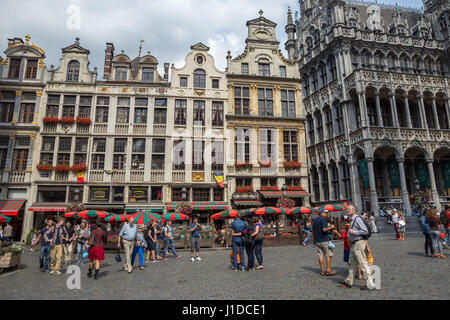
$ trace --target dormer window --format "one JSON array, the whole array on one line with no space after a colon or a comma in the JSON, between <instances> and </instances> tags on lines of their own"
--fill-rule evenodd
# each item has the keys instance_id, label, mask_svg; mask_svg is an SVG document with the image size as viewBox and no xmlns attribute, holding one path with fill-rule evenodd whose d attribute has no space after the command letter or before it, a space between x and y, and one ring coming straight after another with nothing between
<instances>
[{"instance_id":1,"label":"dormer window","mask_svg":"<svg viewBox=\"0 0 450 320\"><path fill-rule=\"evenodd\" d=\"M126 67L117 67L116 69L115 76L115 80L118 81L126 81L127 79L127 71L128 71Z\"/></svg>"},{"instance_id":2,"label":"dormer window","mask_svg":"<svg viewBox=\"0 0 450 320\"><path fill-rule=\"evenodd\" d=\"M25 78L28 79L35 79L37 74L38 61L35 59L30 59L28 60L27 61L26 73Z\"/></svg>"},{"instance_id":3,"label":"dormer window","mask_svg":"<svg viewBox=\"0 0 450 320\"><path fill-rule=\"evenodd\" d=\"M258 63L258 72L259 76L264 76L269 77L270 75L270 67L269 63Z\"/></svg>"},{"instance_id":4,"label":"dormer window","mask_svg":"<svg viewBox=\"0 0 450 320\"><path fill-rule=\"evenodd\" d=\"M284 66L280 66L280 77L282 78L286 78L286 67Z\"/></svg>"},{"instance_id":5,"label":"dormer window","mask_svg":"<svg viewBox=\"0 0 450 320\"><path fill-rule=\"evenodd\" d=\"M18 79L19 77L20 67L21 63L21 59L11 59L9 71L8 78L13 79Z\"/></svg>"},{"instance_id":6,"label":"dormer window","mask_svg":"<svg viewBox=\"0 0 450 320\"><path fill-rule=\"evenodd\" d=\"M206 86L206 75L205 71L201 69L198 69L194 71L194 88L200 88L204 89Z\"/></svg>"},{"instance_id":7,"label":"dormer window","mask_svg":"<svg viewBox=\"0 0 450 320\"><path fill-rule=\"evenodd\" d=\"M249 73L248 67L248 63L242 63L241 66L241 73L245 75L248 75Z\"/></svg>"},{"instance_id":8,"label":"dormer window","mask_svg":"<svg viewBox=\"0 0 450 320\"><path fill-rule=\"evenodd\" d=\"M79 76L80 64L78 61L74 60L74 61L69 62L67 70L67 81L75 81L75 82L79 80Z\"/></svg>"},{"instance_id":9,"label":"dormer window","mask_svg":"<svg viewBox=\"0 0 450 320\"><path fill-rule=\"evenodd\" d=\"M142 82L149 83L154 82L154 69L152 68L143 68L142 73Z\"/></svg>"}]
</instances>

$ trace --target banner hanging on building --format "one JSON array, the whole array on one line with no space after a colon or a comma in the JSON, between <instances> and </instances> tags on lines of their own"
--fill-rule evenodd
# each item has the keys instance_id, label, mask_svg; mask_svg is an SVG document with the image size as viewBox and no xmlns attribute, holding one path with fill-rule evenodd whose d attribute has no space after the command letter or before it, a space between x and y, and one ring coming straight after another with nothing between
<instances>
[{"instance_id":1,"label":"banner hanging on building","mask_svg":"<svg viewBox=\"0 0 450 320\"><path fill-rule=\"evenodd\" d=\"M368 168L367 163L365 159L363 159L358 161L358 165L363 182L365 191L366 190L369 189L369 179Z\"/></svg>"},{"instance_id":2,"label":"banner hanging on building","mask_svg":"<svg viewBox=\"0 0 450 320\"><path fill-rule=\"evenodd\" d=\"M81 172L77 172L76 175L77 179L77 183L83 183L85 182L84 178L84 174L81 170Z\"/></svg>"},{"instance_id":3,"label":"banner hanging on building","mask_svg":"<svg viewBox=\"0 0 450 320\"><path fill-rule=\"evenodd\" d=\"M223 172L221 171L214 171L214 176L218 186L221 188L224 188L223 179Z\"/></svg>"},{"instance_id":4,"label":"banner hanging on building","mask_svg":"<svg viewBox=\"0 0 450 320\"><path fill-rule=\"evenodd\" d=\"M398 166L396 161L395 160L391 160L388 164L389 173L391 184L391 189L393 190L396 188L401 189L400 176Z\"/></svg>"},{"instance_id":5,"label":"banner hanging on building","mask_svg":"<svg viewBox=\"0 0 450 320\"><path fill-rule=\"evenodd\" d=\"M426 162L422 160L422 161L416 163L415 168L415 170L416 176L420 183L420 188L423 189L429 189L428 175Z\"/></svg>"}]
</instances>

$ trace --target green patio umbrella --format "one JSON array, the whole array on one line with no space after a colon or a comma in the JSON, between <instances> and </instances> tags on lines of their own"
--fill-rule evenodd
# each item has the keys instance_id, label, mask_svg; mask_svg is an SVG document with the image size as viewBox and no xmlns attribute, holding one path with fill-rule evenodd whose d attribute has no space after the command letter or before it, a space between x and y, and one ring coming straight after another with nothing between
<instances>
[{"instance_id":1,"label":"green patio umbrella","mask_svg":"<svg viewBox=\"0 0 450 320\"><path fill-rule=\"evenodd\" d=\"M309 214L317 212L317 210L311 207L305 206L301 206L303 207L296 207L291 210L291 213L296 214Z\"/></svg>"},{"instance_id":2,"label":"green patio umbrella","mask_svg":"<svg viewBox=\"0 0 450 320\"><path fill-rule=\"evenodd\" d=\"M129 216L134 218L134 223L143 225L144 224L149 224L153 222L154 221L160 221L161 217L161 216L151 211L150 211L145 210L141 211Z\"/></svg>"},{"instance_id":3,"label":"green patio umbrella","mask_svg":"<svg viewBox=\"0 0 450 320\"><path fill-rule=\"evenodd\" d=\"M104 221L107 222L122 222L127 220L127 217L123 215L117 214L113 214L104 218Z\"/></svg>"},{"instance_id":4,"label":"green patio umbrella","mask_svg":"<svg viewBox=\"0 0 450 320\"><path fill-rule=\"evenodd\" d=\"M327 204L320 207L319 210L326 210L332 212L344 211L347 209L344 206L335 204Z\"/></svg>"},{"instance_id":5,"label":"green patio umbrella","mask_svg":"<svg viewBox=\"0 0 450 320\"><path fill-rule=\"evenodd\" d=\"M220 212L219 216L222 218L231 218L242 217L243 215L243 213L237 210L233 209L228 209L221 212Z\"/></svg>"},{"instance_id":6,"label":"green patio umbrella","mask_svg":"<svg viewBox=\"0 0 450 320\"><path fill-rule=\"evenodd\" d=\"M162 220L188 220L190 219L189 216L179 213L173 212L172 213L168 213L161 217Z\"/></svg>"},{"instance_id":7,"label":"green patio umbrella","mask_svg":"<svg viewBox=\"0 0 450 320\"><path fill-rule=\"evenodd\" d=\"M103 211L91 210L86 210L76 213L76 217L79 218L79 217L84 218L105 218L111 214L108 213Z\"/></svg>"},{"instance_id":8,"label":"green patio umbrella","mask_svg":"<svg viewBox=\"0 0 450 320\"><path fill-rule=\"evenodd\" d=\"M250 209L249 214L261 215L272 214L279 214L282 212L281 208L273 207L262 207L260 208Z\"/></svg>"}]
</instances>

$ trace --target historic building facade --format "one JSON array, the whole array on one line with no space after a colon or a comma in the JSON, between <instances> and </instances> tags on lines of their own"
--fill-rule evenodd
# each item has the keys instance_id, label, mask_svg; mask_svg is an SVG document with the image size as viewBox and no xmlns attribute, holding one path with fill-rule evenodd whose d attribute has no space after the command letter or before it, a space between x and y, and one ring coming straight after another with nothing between
<instances>
[{"instance_id":1,"label":"historic building facade","mask_svg":"<svg viewBox=\"0 0 450 320\"><path fill-rule=\"evenodd\" d=\"M309 203L308 195L307 162L305 143L304 118L299 69L293 59L286 59L281 52L275 32L276 24L264 17L262 10L259 17L247 22L248 32L245 51L234 59L229 51L227 58L227 73L229 105L227 116L227 144L226 149L228 193L235 208L255 207L264 205L275 206L278 199L283 196L282 188L286 185L286 195L295 199L297 205Z\"/></svg>"},{"instance_id":2,"label":"historic building facade","mask_svg":"<svg viewBox=\"0 0 450 320\"><path fill-rule=\"evenodd\" d=\"M6 57L0 63L0 205L0 214L16 214L12 224L14 231L14 238L18 240L22 232L23 224L28 225L31 215L27 212L30 205L28 200L31 194L32 176L32 156L36 150L36 140L39 130L39 126L37 116L40 109L40 103L45 84L46 70L44 61L45 53L40 47L30 42L30 36L26 35L24 42L21 38L8 39L8 46L5 51Z\"/></svg>"},{"instance_id":3,"label":"historic building facade","mask_svg":"<svg viewBox=\"0 0 450 320\"><path fill-rule=\"evenodd\" d=\"M314 202L318 204L328 202L348 200L365 209L373 211L378 215L380 207L397 207L411 214L410 196L420 190L428 194L433 204L438 207L450 199L449 99L448 26L448 1L429 1L425 3L425 14L413 9L338 0L320 1L300 0L301 18L295 22L297 46L292 47L292 41L286 44L291 59L298 59L303 85L304 102L306 113L308 157L310 168L310 181ZM292 23L288 23L287 32L292 32Z\"/></svg>"}]
</instances>

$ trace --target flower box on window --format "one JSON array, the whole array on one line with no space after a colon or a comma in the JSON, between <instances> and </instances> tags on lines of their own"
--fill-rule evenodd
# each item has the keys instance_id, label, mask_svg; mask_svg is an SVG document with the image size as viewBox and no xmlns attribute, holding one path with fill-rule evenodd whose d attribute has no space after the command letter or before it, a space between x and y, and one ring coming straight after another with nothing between
<instances>
[{"instance_id":1,"label":"flower box on window","mask_svg":"<svg viewBox=\"0 0 450 320\"><path fill-rule=\"evenodd\" d=\"M287 186L287 191L304 191L303 187L299 185L295 185L297 186Z\"/></svg>"},{"instance_id":2,"label":"flower box on window","mask_svg":"<svg viewBox=\"0 0 450 320\"><path fill-rule=\"evenodd\" d=\"M73 124L74 124L76 120L74 118L70 117L64 117L60 119L59 118L59 122L66 125Z\"/></svg>"},{"instance_id":3,"label":"flower box on window","mask_svg":"<svg viewBox=\"0 0 450 320\"><path fill-rule=\"evenodd\" d=\"M89 118L82 117L78 117L76 118L76 122L78 125L82 125L87 126L91 125L91 119Z\"/></svg>"},{"instance_id":4,"label":"flower box on window","mask_svg":"<svg viewBox=\"0 0 450 320\"><path fill-rule=\"evenodd\" d=\"M268 168L272 166L272 161L269 160L268 162L264 162L260 161L259 162L260 167L264 168Z\"/></svg>"},{"instance_id":5,"label":"flower box on window","mask_svg":"<svg viewBox=\"0 0 450 320\"><path fill-rule=\"evenodd\" d=\"M38 164L37 166L37 170L38 170L42 172L50 172L54 170L54 167L50 165L46 164Z\"/></svg>"},{"instance_id":6,"label":"flower box on window","mask_svg":"<svg viewBox=\"0 0 450 320\"><path fill-rule=\"evenodd\" d=\"M291 160L293 161L284 161L283 164L284 168L290 169L294 169L299 168L301 167L301 163L297 161Z\"/></svg>"},{"instance_id":7,"label":"flower box on window","mask_svg":"<svg viewBox=\"0 0 450 320\"><path fill-rule=\"evenodd\" d=\"M279 190L278 186L261 186L261 189L259 190L264 191L277 191Z\"/></svg>"},{"instance_id":8,"label":"flower box on window","mask_svg":"<svg viewBox=\"0 0 450 320\"><path fill-rule=\"evenodd\" d=\"M85 165L80 164L76 164L71 167L71 171L75 173L79 172L83 172L87 170L87 166Z\"/></svg>"},{"instance_id":9,"label":"flower box on window","mask_svg":"<svg viewBox=\"0 0 450 320\"><path fill-rule=\"evenodd\" d=\"M71 167L67 165L58 165L54 167L55 172L69 172L71 169Z\"/></svg>"},{"instance_id":10,"label":"flower box on window","mask_svg":"<svg viewBox=\"0 0 450 320\"><path fill-rule=\"evenodd\" d=\"M252 164L248 162L250 161L241 162L235 161L235 167L240 168L251 168L252 166Z\"/></svg>"},{"instance_id":11,"label":"flower box on window","mask_svg":"<svg viewBox=\"0 0 450 320\"><path fill-rule=\"evenodd\" d=\"M236 192L243 193L244 193L248 192L253 191L253 187L251 186L243 186L241 187L236 187Z\"/></svg>"},{"instance_id":12,"label":"flower box on window","mask_svg":"<svg viewBox=\"0 0 450 320\"><path fill-rule=\"evenodd\" d=\"M55 124L59 122L59 119L57 118L49 117L45 117L44 119L43 117L43 122L47 124Z\"/></svg>"}]
</instances>

